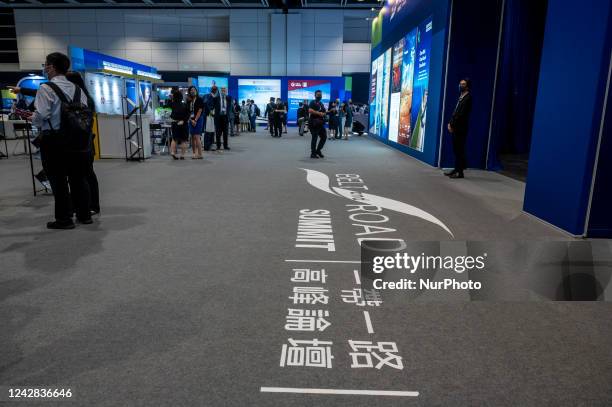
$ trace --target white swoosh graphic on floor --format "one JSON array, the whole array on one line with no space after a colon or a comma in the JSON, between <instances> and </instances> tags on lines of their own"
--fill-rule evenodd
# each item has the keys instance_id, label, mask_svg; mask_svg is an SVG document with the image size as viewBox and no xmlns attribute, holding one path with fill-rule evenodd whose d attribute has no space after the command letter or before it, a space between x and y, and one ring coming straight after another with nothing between
<instances>
[{"instance_id":1,"label":"white swoosh graphic on floor","mask_svg":"<svg viewBox=\"0 0 612 407\"><path fill-rule=\"evenodd\" d=\"M307 174L306 180L312 186L320 190L336 196L341 196L353 201L365 204L373 205L411 216L417 217L437 225L446 231L454 238L453 234L445 224L434 216L427 212L414 206L395 200L363 192L360 193L361 198L354 197L355 191L336 187L330 188L330 181L326 174L313 170L302 168Z\"/></svg>"}]
</instances>

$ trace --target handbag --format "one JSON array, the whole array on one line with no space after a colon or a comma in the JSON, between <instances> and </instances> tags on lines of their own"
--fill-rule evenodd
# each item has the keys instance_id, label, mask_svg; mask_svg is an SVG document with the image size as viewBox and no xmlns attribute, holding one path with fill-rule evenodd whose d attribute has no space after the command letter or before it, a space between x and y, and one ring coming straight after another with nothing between
<instances>
[{"instance_id":1,"label":"handbag","mask_svg":"<svg viewBox=\"0 0 612 407\"><path fill-rule=\"evenodd\" d=\"M206 121L205 132L212 133L216 132L215 131L214 117L210 115L209 114L206 118Z\"/></svg>"}]
</instances>

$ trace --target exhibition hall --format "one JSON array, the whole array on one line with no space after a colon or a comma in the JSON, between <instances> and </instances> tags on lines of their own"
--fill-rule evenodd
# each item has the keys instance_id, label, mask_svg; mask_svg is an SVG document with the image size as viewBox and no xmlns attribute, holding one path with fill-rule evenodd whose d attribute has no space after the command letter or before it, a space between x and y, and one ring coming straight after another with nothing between
<instances>
[{"instance_id":1,"label":"exhibition hall","mask_svg":"<svg viewBox=\"0 0 612 407\"><path fill-rule=\"evenodd\" d=\"M612 2L606 0L229 0L0 0L0 406L291 406L612 407L612 195Z\"/></svg>"}]
</instances>

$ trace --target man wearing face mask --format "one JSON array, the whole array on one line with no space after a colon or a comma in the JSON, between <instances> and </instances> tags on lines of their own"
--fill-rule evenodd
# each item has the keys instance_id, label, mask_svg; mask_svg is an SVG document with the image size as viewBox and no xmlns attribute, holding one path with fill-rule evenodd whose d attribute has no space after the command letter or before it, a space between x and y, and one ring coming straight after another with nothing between
<instances>
[{"instance_id":1,"label":"man wearing face mask","mask_svg":"<svg viewBox=\"0 0 612 407\"><path fill-rule=\"evenodd\" d=\"M214 96L213 101L215 112L215 120L216 140L217 150L221 150L221 138L223 141L223 150L230 150L228 143L229 112L231 108L231 99L227 94L226 88L221 88L221 92L220 96ZM216 93L216 86L214 88Z\"/></svg>"},{"instance_id":2,"label":"man wearing face mask","mask_svg":"<svg viewBox=\"0 0 612 407\"><path fill-rule=\"evenodd\" d=\"M315 93L315 100L311 101L308 108L309 116L309 127L311 134L311 158L323 158L322 149L326 141L327 136L324 124L325 120L326 110L324 104L321 102L322 98L322 92L318 89ZM317 143L317 138L319 139L318 144Z\"/></svg>"},{"instance_id":3,"label":"man wearing face mask","mask_svg":"<svg viewBox=\"0 0 612 407\"><path fill-rule=\"evenodd\" d=\"M336 103L338 118L336 137L336 139L342 139L343 137L343 131L345 115L344 104L340 102L340 98L336 98Z\"/></svg>"},{"instance_id":4,"label":"man wearing face mask","mask_svg":"<svg viewBox=\"0 0 612 407\"><path fill-rule=\"evenodd\" d=\"M471 85L471 81L467 78L461 80L459 86L460 96L450 121L447 127L452 136L454 154L455 156L455 168L451 171L444 174L454 179L464 178L463 172L467 165L466 161L465 146L468 132L469 120L472 108Z\"/></svg>"},{"instance_id":5,"label":"man wearing face mask","mask_svg":"<svg viewBox=\"0 0 612 407\"><path fill-rule=\"evenodd\" d=\"M63 131L69 128L69 123L62 123L62 100L71 101L77 96L82 106L87 106L87 100L86 93L73 83L67 80L66 75L70 66L70 59L65 55L58 52L47 55L44 67L45 73L50 81L41 86L36 95L34 105L36 109L32 116L32 124L41 130L41 157L44 168L52 188L55 202L55 221L46 223L48 229L71 229L75 227L72 217L72 200L76 204L77 218L81 224L92 224L89 198L90 194L86 176L91 155L91 145L89 139L87 145L72 144L68 134Z\"/></svg>"}]
</instances>

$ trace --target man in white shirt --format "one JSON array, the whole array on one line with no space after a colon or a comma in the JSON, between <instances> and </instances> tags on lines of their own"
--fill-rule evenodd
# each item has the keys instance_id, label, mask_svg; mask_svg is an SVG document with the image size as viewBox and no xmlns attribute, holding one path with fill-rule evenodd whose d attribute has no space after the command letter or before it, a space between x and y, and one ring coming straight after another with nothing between
<instances>
[{"instance_id":1,"label":"man in white shirt","mask_svg":"<svg viewBox=\"0 0 612 407\"><path fill-rule=\"evenodd\" d=\"M71 229L75 227L72 217L73 210L77 210L77 219L84 224L92 223L91 215L89 211L89 187L86 180L87 169L91 152L74 152L67 149L61 138L61 100L52 88L48 85L43 84L37 92L34 104L36 110L32 115L32 122L41 132L41 156L44 168L52 188L55 202L55 221L46 223L49 229ZM68 57L60 52L47 55L44 70L50 82L57 85L69 101L75 94L75 85L67 80L65 75L71 65ZM87 105L87 98L84 91L80 91L80 100L83 105ZM74 196L74 201L77 207L73 208L71 200L71 192Z\"/></svg>"}]
</instances>

